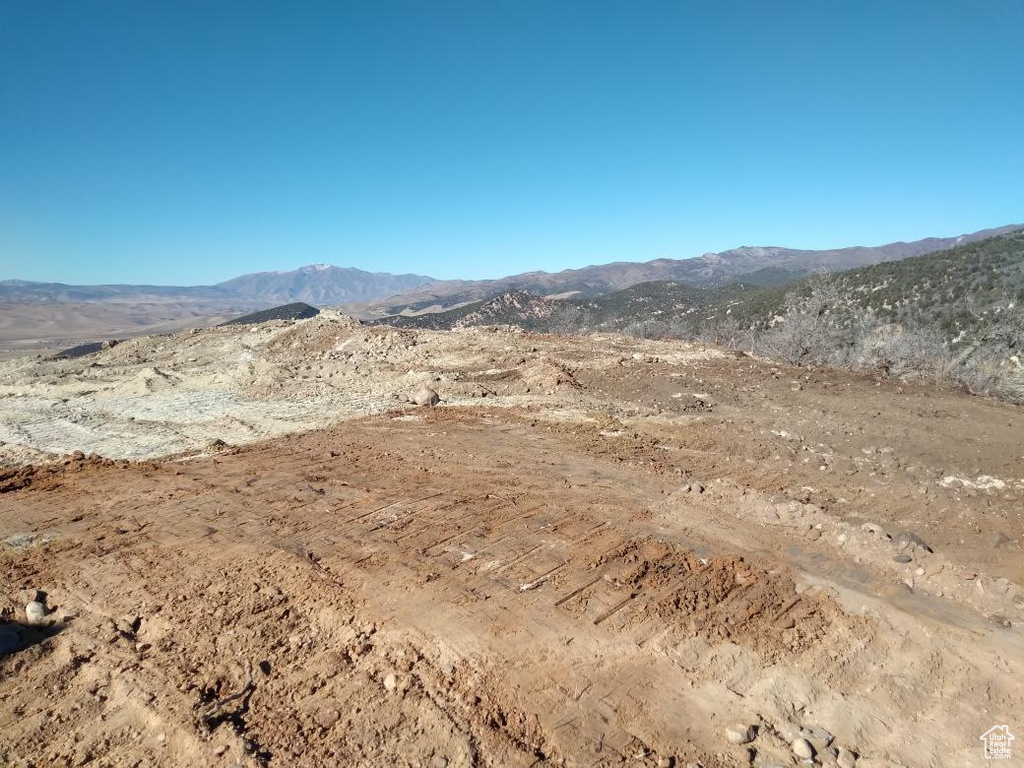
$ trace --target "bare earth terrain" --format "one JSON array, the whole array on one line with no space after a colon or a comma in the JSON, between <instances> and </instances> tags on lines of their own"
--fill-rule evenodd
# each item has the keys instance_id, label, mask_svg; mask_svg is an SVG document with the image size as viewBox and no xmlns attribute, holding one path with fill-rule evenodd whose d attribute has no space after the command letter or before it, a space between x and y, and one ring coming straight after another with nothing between
<instances>
[{"instance_id":1,"label":"bare earth terrain","mask_svg":"<svg viewBox=\"0 0 1024 768\"><path fill-rule=\"evenodd\" d=\"M565 338L494 329L435 332L364 327L336 313L309 320L136 339L77 361L19 360L0 365L0 645L0 765L734 766L986 766L979 736L998 723L1024 732L1024 557L1024 410L986 400L834 372L794 369L701 346L608 336ZM412 406L404 397L426 384L443 398L436 408ZM46 617L32 624L25 612L37 589L45 592Z\"/></svg>"},{"instance_id":2,"label":"bare earth terrain","mask_svg":"<svg viewBox=\"0 0 1024 768\"><path fill-rule=\"evenodd\" d=\"M17 302L0 300L0 361L26 355L47 355L80 344L114 338L121 339L148 334L176 332L190 328L215 325L237 315L226 311L224 304L193 302L134 302L130 303L108 302Z\"/></svg>"}]
</instances>

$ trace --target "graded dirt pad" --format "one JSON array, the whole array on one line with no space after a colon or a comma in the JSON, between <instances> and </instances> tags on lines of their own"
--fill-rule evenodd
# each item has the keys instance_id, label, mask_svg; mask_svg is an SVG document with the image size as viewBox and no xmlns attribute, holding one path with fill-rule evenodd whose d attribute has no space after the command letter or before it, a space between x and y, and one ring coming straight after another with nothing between
<instances>
[{"instance_id":1,"label":"graded dirt pad","mask_svg":"<svg viewBox=\"0 0 1024 768\"><path fill-rule=\"evenodd\" d=\"M712 350L607 337L572 340L490 331L444 335L329 326L319 319L267 331L210 332L219 345L271 334L271 344L252 345L253 365L313 366L308 376L246 395L247 408L288 396L303 408L322 406L315 373L380 393L381 413L345 411L335 426L246 445L210 445L178 456L137 462L78 455L42 466L13 467L0 480L0 630L23 624L32 589L46 592L47 626L14 630L19 649L0 657L0 765L705 765L797 765L790 744L803 731L823 765L832 764L831 748L856 752L859 766L984 765L979 736L994 725L1022 723L1024 593L1020 588L1021 412L995 403L866 379L780 368ZM161 398L187 370L146 355L104 386L152 385L129 396L141 405ZM431 381L448 404L414 409L383 393ZM749 744L730 744L725 730L736 724L757 726ZM123 441L117 421L93 427L105 446ZM53 396L37 381L33 398Z\"/></svg>"}]
</instances>

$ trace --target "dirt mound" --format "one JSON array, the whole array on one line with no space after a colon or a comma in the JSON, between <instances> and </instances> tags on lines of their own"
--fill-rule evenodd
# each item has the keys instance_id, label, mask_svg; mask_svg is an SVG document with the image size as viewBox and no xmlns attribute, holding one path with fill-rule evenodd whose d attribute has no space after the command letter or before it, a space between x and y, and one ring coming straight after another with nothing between
<instances>
[{"instance_id":1,"label":"dirt mound","mask_svg":"<svg viewBox=\"0 0 1024 768\"><path fill-rule=\"evenodd\" d=\"M466 379L483 385L484 391L499 395L552 394L562 391L570 391L582 388L567 365L552 360L532 358L520 358L515 367L491 370L473 374Z\"/></svg>"},{"instance_id":2,"label":"dirt mound","mask_svg":"<svg viewBox=\"0 0 1024 768\"><path fill-rule=\"evenodd\" d=\"M542 359L528 362L520 370L520 378L529 391L539 390L550 391L560 388L580 388L580 384L576 380L571 370L565 365L555 361Z\"/></svg>"},{"instance_id":3,"label":"dirt mound","mask_svg":"<svg viewBox=\"0 0 1024 768\"><path fill-rule=\"evenodd\" d=\"M324 353L330 353L350 338L363 327L357 319L333 310L323 310L316 317L295 323L266 343L266 349L272 356L283 357L294 363L316 359Z\"/></svg>"}]
</instances>

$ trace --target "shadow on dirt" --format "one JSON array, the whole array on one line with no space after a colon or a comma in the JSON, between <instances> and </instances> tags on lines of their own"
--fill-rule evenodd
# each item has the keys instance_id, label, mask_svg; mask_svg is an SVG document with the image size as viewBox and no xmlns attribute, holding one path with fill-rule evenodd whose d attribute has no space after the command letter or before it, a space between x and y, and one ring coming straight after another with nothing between
<instances>
[{"instance_id":1,"label":"shadow on dirt","mask_svg":"<svg viewBox=\"0 0 1024 768\"><path fill-rule=\"evenodd\" d=\"M66 627L62 624L54 624L37 626L25 624L18 622L0 622L0 659L31 647L44 641L60 633Z\"/></svg>"}]
</instances>

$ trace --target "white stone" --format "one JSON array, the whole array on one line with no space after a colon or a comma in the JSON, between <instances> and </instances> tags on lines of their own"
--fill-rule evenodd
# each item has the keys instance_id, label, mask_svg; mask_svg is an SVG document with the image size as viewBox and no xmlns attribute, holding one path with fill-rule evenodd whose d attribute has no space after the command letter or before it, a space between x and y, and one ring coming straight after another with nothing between
<instances>
[{"instance_id":1,"label":"white stone","mask_svg":"<svg viewBox=\"0 0 1024 768\"><path fill-rule=\"evenodd\" d=\"M744 744L754 740L756 733L756 727L752 725L740 723L730 725L726 729L726 736L729 742L733 744Z\"/></svg>"},{"instance_id":2,"label":"white stone","mask_svg":"<svg viewBox=\"0 0 1024 768\"><path fill-rule=\"evenodd\" d=\"M805 739L799 738L793 741L792 746L793 753L798 757L806 759L811 759L814 755L814 750L811 744Z\"/></svg>"},{"instance_id":3,"label":"white stone","mask_svg":"<svg viewBox=\"0 0 1024 768\"><path fill-rule=\"evenodd\" d=\"M411 399L413 403L419 406L431 406L436 405L439 401L439 397L436 391L428 387L424 386L415 392Z\"/></svg>"},{"instance_id":4,"label":"white stone","mask_svg":"<svg viewBox=\"0 0 1024 768\"><path fill-rule=\"evenodd\" d=\"M40 624L44 621L46 614L46 608L41 602L33 601L26 605L25 611L27 620L30 625L36 625Z\"/></svg>"}]
</instances>

